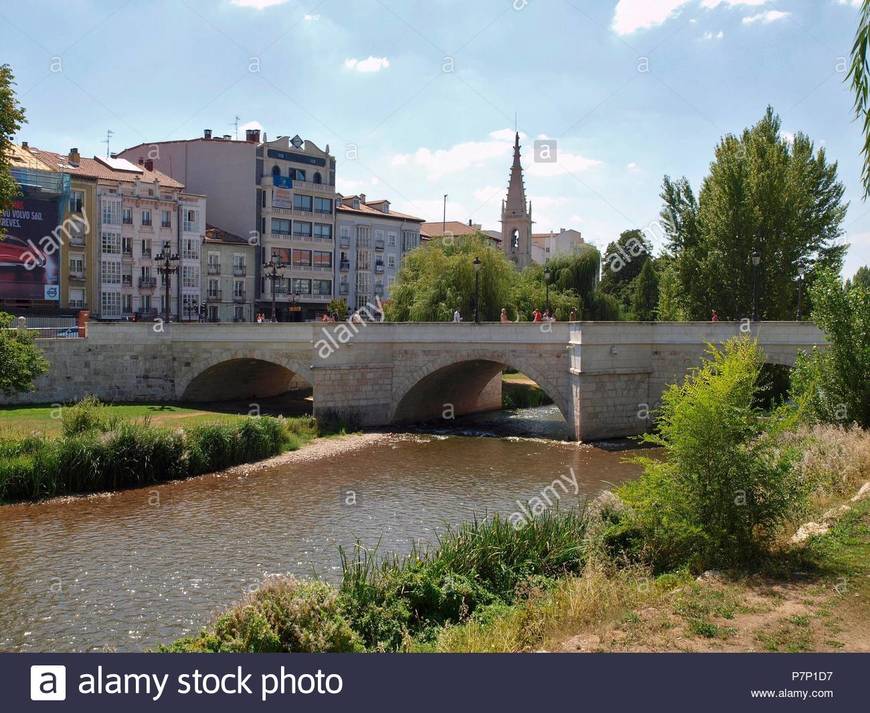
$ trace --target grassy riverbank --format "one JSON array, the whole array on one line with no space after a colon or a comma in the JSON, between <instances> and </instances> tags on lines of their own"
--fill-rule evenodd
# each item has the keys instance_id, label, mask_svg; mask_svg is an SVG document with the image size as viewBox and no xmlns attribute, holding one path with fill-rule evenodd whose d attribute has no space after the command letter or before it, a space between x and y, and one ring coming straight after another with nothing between
<instances>
[{"instance_id":1,"label":"grassy riverbank","mask_svg":"<svg viewBox=\"0 0 870 713\"><path fill-rule=\"evenodd\" d=\"M0 438L0 502L12 502L137 487L216 471L240 464L253 462L299 448L317 435L317 424L311 417L285 418L214 415L192 410L184 428L155 424L142 406L107 406L90 398L78 404L48 409L30 409L18 423L29 420L52 426L43 430L30 429L27 436L2 434ZM179 416L174 406L172 416Z\"/></svg>"}]
</instances>

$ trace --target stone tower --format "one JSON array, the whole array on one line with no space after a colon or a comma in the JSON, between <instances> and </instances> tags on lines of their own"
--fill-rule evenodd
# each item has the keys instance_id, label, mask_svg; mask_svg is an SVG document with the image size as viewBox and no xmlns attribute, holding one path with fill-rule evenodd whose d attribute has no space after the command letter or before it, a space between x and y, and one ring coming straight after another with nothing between
<instances>
[{"instance_id":1,"label":"stone tower","mask_svg":"<svg viewBox=\"0 0 870 713\"><path fill-rule=\"evenodd\" d=\"M519 135L517 131L515 139L513 159L510 175L507 197L502 203L502 213L501 217L502 231L502 247L506 255L519 269L523 269L532 262L531 250L532 244L532 210L531 203L526 201L520 154Z\"/></svg>"}]
</instances>

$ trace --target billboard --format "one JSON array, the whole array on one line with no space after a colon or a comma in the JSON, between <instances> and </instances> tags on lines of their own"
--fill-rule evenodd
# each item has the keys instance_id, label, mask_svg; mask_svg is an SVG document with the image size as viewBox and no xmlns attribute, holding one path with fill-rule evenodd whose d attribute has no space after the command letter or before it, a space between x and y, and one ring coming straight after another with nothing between
<instances>
[{"instance_id":1,"label":"billboard","mask_svg":"<svg viewBox=\"0 0 870 713\"><path fill-rule=\"evenodd\" d=\"M0 241L0 300L39 300L58 301L60 297L60 283L59 264L61 239L58 223L58 199L44 200L32 198L23 198L13 202L11 207L0 212L0 227L3 231Z\"/></svg>"}]
</instances>

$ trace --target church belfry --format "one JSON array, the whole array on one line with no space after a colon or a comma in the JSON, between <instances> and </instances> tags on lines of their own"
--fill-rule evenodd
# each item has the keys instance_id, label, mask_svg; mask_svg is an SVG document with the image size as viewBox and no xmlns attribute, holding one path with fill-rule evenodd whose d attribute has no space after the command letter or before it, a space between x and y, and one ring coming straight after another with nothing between
<instances>
[{"instance_id":1,"label":"church belfry","mask_svg":"<svg viewBox=\"0 0 870 713\"><path fill-rule=\"evenodd\" d=\"M506 199L502 203L502 213L501 217L502 231L502 248L507 256L519 269L523 269L532 262L531 252L532 242L532 210L531 203L526 201L520 154L519 134L517 131L515 139L513 158L507 195Z\"/></svg>"}]
</instances>

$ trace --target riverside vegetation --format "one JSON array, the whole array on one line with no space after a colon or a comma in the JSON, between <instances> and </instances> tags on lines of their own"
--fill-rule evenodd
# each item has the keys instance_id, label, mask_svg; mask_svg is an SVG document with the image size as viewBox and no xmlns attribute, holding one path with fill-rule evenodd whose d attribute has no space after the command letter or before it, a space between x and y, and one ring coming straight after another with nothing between
<instances>
[{"instance_id":1,"label":"riverside vegetation","mask_svg":"<svg viewBox=\"0 0 870 713\"><path fill-rule=\"evenodd\" d=\"M795 570L808 573L825 589L831 576L847 583L860 608L870 601L867 555L870 550L870 502L858 502L825 533L798 547L787 540L802 518L828 507L870 475L870 438L861 428L818 424L804 394L793 394L793 402L762 413L757 406L764 358L755 341L735 339L718 349L682 383L666 390L654 433L643 438L663 449L664 459L637 458L644 468L641 477L577 510L547 512L518 529L499 516L447 531L433 548L382 560L358 547L352 557L342 552L343 576L339 587L287 577L272 578L196 635L166 646L166 651L516 651L552 646L584 627L621 617L641 621L634 607L673 604L692 635L715 641L727 638L731 629L720 621L738 610L747 578L773 576L788 579ZM777 629L754 647L802 651L814 643ZM694 578L703 571L707 579L734 582L712 593ZM834 608L832 589L824 607Z\"/></svg>"},{"instance_id":2,"label":"riverside vegetation","mask_svg":"<svg viewBox=\"0 0 870 713\"><path fill-rule=\"evenodd\" d=\"M62 432L56 437L42 433L26 436L0 439L0 502L38 499L63 495L90 493L140 486L202 474L271 457L285 451L297 449L317 435L317 423L309 417L284 419L265 416L239 418L226 422L204 423L183 429L154 426L148 418L140 421L126 419L90 396L75 405L60 409Z\"/></svg>"}]
</instances>

